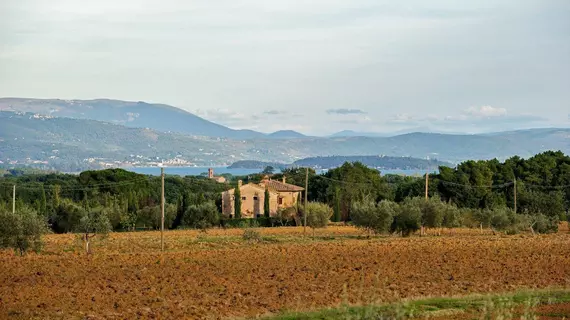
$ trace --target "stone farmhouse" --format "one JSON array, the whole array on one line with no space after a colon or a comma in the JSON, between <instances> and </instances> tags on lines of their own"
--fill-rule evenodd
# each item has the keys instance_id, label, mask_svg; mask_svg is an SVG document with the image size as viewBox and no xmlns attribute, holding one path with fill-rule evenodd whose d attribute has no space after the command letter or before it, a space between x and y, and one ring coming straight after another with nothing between
<instances>
[{"instance_id":1,"label":"stone farmhouse","mask_svg":"<svg viewBox=\"0 0 570 320\"><path fill-rule=\"evenodd\" d=\"M266 176L259 184L249 183L244 185L239 180L238 185L240 190L242 206L241 207L241 214L242 218L254 218L264 214L265 193L266 187L269 192L269 198L270 216L274 216L280 208L286 208L294 206L299 199L304 189L295 185L286 183L285 177L282 181L272 180ZM234 196L235 188L222 193L222 212L225 217L233 217L234 213Z\"/></svg>"}]
</instances>

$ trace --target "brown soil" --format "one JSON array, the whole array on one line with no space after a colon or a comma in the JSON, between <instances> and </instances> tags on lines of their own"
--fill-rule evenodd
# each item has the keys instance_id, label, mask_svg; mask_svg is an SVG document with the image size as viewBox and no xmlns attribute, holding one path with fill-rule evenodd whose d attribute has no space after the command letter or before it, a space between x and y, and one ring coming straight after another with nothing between
<instances>
[{"instance_id":1,"label":"brown soil","mask_svg":"<svg viewBox=\"0 0 570 320\"><path fill-rule=\"evenodd\" d=\"M218 231L208 234L228 240L196 242L199 232L167 232L168 252L162 255L158 251L159 232L115 234L108 241L95 247L95 254L88 260L69 234L48 236L47 253L40 255L30 254L24 257L15 257L11 251L0 251L0 318L79 319L188 318L214 319L241 316L253 316L287 310L305 310L338 305L343 302L359 304L395 301L404 298L512 291L521 288L565 287L570 279L570 236L566 234L542 236L492 236L460 232L442 237L384 238L365 240L349 239L313 242L309 240L283 243L247 243L238 238L242 231ZM319 234L356 235L361 233L351 228L336 227ZM275 233L300 237L301 228L287 228ZM568 311L568 305L554 305L549 307Z\"/></svg>"}]
</instances>

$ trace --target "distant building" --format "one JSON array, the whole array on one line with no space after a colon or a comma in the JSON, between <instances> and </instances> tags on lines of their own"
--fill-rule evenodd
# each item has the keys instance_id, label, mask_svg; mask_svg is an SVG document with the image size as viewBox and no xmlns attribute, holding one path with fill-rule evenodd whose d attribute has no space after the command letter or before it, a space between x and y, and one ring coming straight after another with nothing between
<instances>
[{"instance_id":1,"label":"distant building","mask_svg":"<svg viewBox=\"0 0 570 320\"><path fill-rule=\"evenodd\" d=\"M214 172L213 168L209 168L208 171L208 178L216 181L220 183L225 183L227 179L222 176L214 176Z\"/></svg>"},{"instance_id":2,"label":"distant building","mask_svg":"<svg viewBox=\"0 0 570 320\"><path fill-rule=\"evenodd\" d=\"M297 202L305 188L303 188L287 183L285 178L281 181L268 179L270 178L267 175L259 184L251 183L243 185L241 181L237 182L240 190L241 198L241 214L242 218L253 218L264 214L265 193L266 187L269 192L269 198L270 216L274 216L280 208L286 208L294 206ZM222 212L225 217L234 216L234 196L235 188L222 193Z\"/></svg>"}]
</instances>

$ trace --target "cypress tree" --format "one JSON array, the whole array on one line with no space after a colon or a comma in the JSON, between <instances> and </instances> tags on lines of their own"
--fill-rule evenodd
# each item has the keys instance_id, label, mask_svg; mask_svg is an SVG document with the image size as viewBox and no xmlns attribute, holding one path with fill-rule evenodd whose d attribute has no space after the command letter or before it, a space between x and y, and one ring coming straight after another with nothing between
<instances>
[{"instance_id":1,"label":"cypress tree","mask_svg":"<svg viewBox=\"0 0 570 320\"><path fill-rule=\"evenodd\" d=\"M41 189L40 208L39 212L43 215L47 215L47 199L45 189L42 183Z\"/></svg>"},{"instance_id":2,"label":"cypress tree","mask_svg":"<svg viewBox=\"0 0 570 320\"><path fill-rule=\"evenodd\" d=\"M241 217L241 205L242 207L241 199L241 195L239 186L235 188L234 195L234 216L236 219L240 219Z\"/></svg>"},{"instance_id":3,"label":"cypress tree","mask_svg":"<svg viewBox=\"0 0 570 320\"><path fill-rule=\"evenodd\" d=\"M270 217L270 195L269 190L266 186L265 190L264 199L264 213L265 217Z\"/></svg>"},{"instance_id":4,"label":"cypress tree","mask_svg":"<svg viewBox=\"0 0 570 320\"><path fill-rule=\"evenodd\" d=\"M334 210L333 221L336 222L340 222L341 220L340 198L340 188L337 186L335 189L334 206Z\"/></svg>"}]
</instances>

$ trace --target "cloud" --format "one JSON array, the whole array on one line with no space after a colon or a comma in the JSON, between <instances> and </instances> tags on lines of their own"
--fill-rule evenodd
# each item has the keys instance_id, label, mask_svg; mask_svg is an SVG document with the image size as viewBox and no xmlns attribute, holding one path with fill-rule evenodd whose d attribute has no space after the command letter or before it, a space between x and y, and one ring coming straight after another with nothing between
<instances>
[{"instance_id":1,"label":"cloud","mask_svg":"<svg viewBox=\"0 0 570 320\"><path fill-rule=\"evenodd\" d=\"M490 106L486 106L474 107L470 107L465 110L464 114L471 116L480 117L492 117L503 116L507 115L507 110L504 108L497 108Z\"/></svg>"},{"instance_id":2,"label":"cloud","mask_svg":"<svg viewBox=\"0 0 570 320\"><path fill-rule=\"evenodd\" d=\"M347 115L352 114L365 114L367 113L362 110L358 109L346 109L343 108L339 109L329 109L325 111L329 114L332 114Z\"/></svg>"},{"instance_id":3,"label":"cloud","mask_svg":"<svg viewBox=\"0 0 570 320\"><path fill-rule=\"evenodd\" d=\"M460 114L446 115L411 115L406 113L398 114L387 120L385 124L391 126L410 127L423 126L433 128L437 130L451 130L459 132L476 132L499 131L521 128L529 128L549 123L549 119L536 115L522 113L518 114L510 114L506 108L487 106L471 107L463 110Z\"/></svg>"},{"instance_id":4,"label":"cloud","mask_svg":"<svg viewBox=\"0 0 570 320\"><path fill-rule=\"evenodd\" d=\"M263 114L266 115L283 115L288 113L286 111L272 110L267 110L269 111L264 111Z\"/></svg>"}]
</instances>

